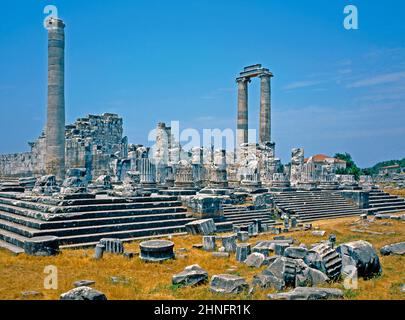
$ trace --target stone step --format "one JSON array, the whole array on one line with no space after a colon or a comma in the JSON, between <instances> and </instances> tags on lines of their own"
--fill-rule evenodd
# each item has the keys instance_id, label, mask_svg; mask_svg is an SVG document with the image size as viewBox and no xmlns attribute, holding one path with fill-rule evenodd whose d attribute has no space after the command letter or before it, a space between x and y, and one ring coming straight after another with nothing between
<instances>
[{"instance_id":1,"label":"stone step","mask_svg":"<svg viewBox=\"0 0 405 320\"><path fill-rule=\"evenodd\" d=\"M121 216L142 215L160 213L177 212L175 213L185 212L188 210L181 206L175 206L170 204L166 206L162 205L158 207L142 209L126 209L102 211L76 212L62 215L50 216L47 221L56 221L65 220L71 217L72 219L77 218L85 219L87 218L108 217ZM34 217L43 217L45 218L43 213L39 211L24 209L15 206L9 205L0 204L0 211L2 211L31 218Z\"/></svg>"},{"instance_id":2,"label":"stone step","mask_svg":"<svg viewBox=\"0 0 405 320\"><path fill-rule=\"evenodd\" d=\"M10 207L31 210L38 213L45 212L52 213L56 215L59 214L70 213L68 214L77 213L89 212L108 211L112 210L116 211L118 210L141 209L152 209L164 207L178 207L183 205L180 201L149 202L138 202L134 203L114 204L94 205L74 206L56 207L42 204L23 201L0 199L0 210L8 211L5 209Z\"/></svg>"},{"instance_id":3,"label":"stone step","mask_svg":"<svg viewBox=\"0 0 405 320\"><path fill-rule=\"evenodd\" d=\"M371 208L374 212L379 213L387 213L400 212L405 211L405 206L398 206L396 207L387 207Z\"/></svg>"},{"instance_id":4,"label":"stone step","mask_svg":"<svg viewBox=\"0 0 405 320\"><path fill-rule=\"evenodd\" d=\"M252 221L252 222L257 219L261 220L266 219L272 219L272 217L267 215L255 215L253 216L243 216L230 218L226 218L226 221L230 222L241 221Z\"/></svg>"},{"instance_id":5,"label":"stone step","mask_svg":"<svg viewBox=\"0 0 405 320\"><path fill-rule=\"evenodd\" d=\"M155 228L140 229L134 230L130 230L115 232L110 232L91 234L62 237L59 238L60 244L65 245L71 245L75 244L80 245L84 243L97 242L103 238L108 238L131 239L136 239L142 237L146 237L160 235L165 235L182 232L186 232L185 225L175 226Z\"/></svg>"},{"instance_id":6,"label":"stone step","mask_svg":"<svg viewBox=\"0 0 405 320\"><path fill-rule=\"evenodd\" d=\"M319 220L323 220L340 218L354 216L359 216L363 213L361 212L359 213L340 213L325 215L318 215L298 216L298 220L301 222L314 221Z\"/></svg>"},{"instance_id":7,"label":"stone step","mask_svg":"<svg viewBox=\"0 0 405 320\"><path fill-rule=\"evenodd\" d=\"M239 218L241 219L230 220L227 222L231 222L235 225L238 225L250 223L254 222L255 219L247 218ZM271 224L275 221L270 218L255 218L261 220L263 223L267 223Z\"/></svg>"},{"instance_id":8,"label":"stone step","mask_svg":"<svg viewBox=\"0 0 405 320\"><path fill-rule=\"evenodd\" d=\"M336 209L337 210L329 211L319 211L301 212L294 213L300 216L307 216L316 215L320 216L325 215L325 216L333 214L338 214L342 213L355 214L359 213L359 215L362 211L358 209L347 210L343 209L342 210Z\"/></svg>"},{"instance_id":9,"label":"stone step","mask_svg":"<svg viewBox=\"0 0 405 320\"><path fill-rule=\"evenodd\" d=\"M2 229L0 229L0 240L11 244L18 247L23 248L25 242L28 238L18 234Z\"/></svg>"},{"instance_id":10,"label":"stone step","mask_svg":"<svg viewBox=\"0 0 405 320\"><path fill-rule=\"evenodd\" d=\"M377 208L381 207L398 206L398 207L405 206L405 201L395 201L391 202L387 202L375 204L375 203L369 205L370 208Z\"/></svg>"},{"instance_id":11,"label":"stone step","mask_svg":"<svg viewBox=\"0 0 405 320\"><path fill-rule=\"evenodd\" d=\"M353 206L347 203L338 204L332 203L331 203L327 205L321 205L323 206L317 205L311 205L313 204L306 205L302 205L290 206L292 205L286 206L278 206L285 210L315 210L319 208L326 209L331 209L339 207L349 208L353 208Z\"/></svg>"},{"instance_id":12,"label":"stone step","mask_svg":"<svg viewBox=\"0 0 405 320\"><path fill-rule=\"evenodd\" d=\"M87 226L100 225L113 224L137 222L185 218L187 214L184 208L169 208L167 209L161 209L157 212L152 214L142 214L143 212L136 212L136 214L129 215L106 217L83 219L74 219L45 222L41 220L26 217L6 212L0 211L0 219L20 224L32 228L41 230Z\"/></svg>"},{"instance_id":13,"label":"stone step","mask_svg":"<svg viewBox=\"0 0 405 320\"><path fill-rule=\"evenodd\" d=\"M310 213L325 214L339 211L350 212L355 211L359 211L359 209L352 207L336 207L332 208L328 208L324 209L325 208L320 208L317 210L312 209L304 210L290 210L294 213L301 214L312 214Z\"/></svg>"},{"instance_id":14,"label":"stone step","mask_svg":"<svg viewBox=\"0 0 405 320\"><path fill-rule=\"evenodd\" d=\"M21 248L5 241L1 240L0 241L0 248L7 250L12 253L16 255L18 255L24 253L24 249Z\"/></svg>"},{"instance_id":15,"label":"stone step","mask_svg":"<svg viewBox=\"0 0 405 320\"><path fill-rule=\"evenodd\" d=\"M186 218L185 219L165 220L137 222L135 223L113 224L109 225L95 225L83 227L66 228L43 230L34 229L0 219L0 229L6 230L29 238L34 237L50 235L61 237L65 237L100 233L128 231L151 228L158 229L164 227L184 225L194 220L195 219Z\"/></svg>"},{"instance_id":16,"label":"stone step","mask_svg":"<svg viewBox=\"0 0 405 320\"><path fill-rule=\"evenodd\" d=\"M376 199L370 200L369 198L369 203L371 204L375 204L388 202L401 201L405 201L405 199L397 198L389 198L385 199Z\"/></svg>"},{"instance_id":17,"label":"stone step","mask_svg":"<svg viewBox=\"0 0 405 320\"><path fill-rule=\"evenodd\" d=\"M224 216L227 217L240 216L247 215L258 214L271 215L273 213L272 210L252 210L248 211L239 213L233 213L235 212L229 213L224 213Z\"/></svg>"}]
</instances>

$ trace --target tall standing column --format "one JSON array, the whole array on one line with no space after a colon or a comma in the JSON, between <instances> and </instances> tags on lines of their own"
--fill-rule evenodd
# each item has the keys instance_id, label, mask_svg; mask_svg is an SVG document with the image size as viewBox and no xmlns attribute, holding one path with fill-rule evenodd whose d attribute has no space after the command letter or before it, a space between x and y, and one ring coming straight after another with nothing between
<instances>
[{"instance_id":1,"label":"tall standing column","mask_svg":"<svg viewBox=\"0 0 405 320\"><path fill-rule=\"evenodd\" d=\"M48 99L47 114L46 137L46 174L55 175L59 181L64 178L65 170L65 107L64 84L64 61L65 39L64 29L65 25L62 20L55 18L49 18L47 21L48 37Z\"/></svg>"},{"instance_id":2,"label":"tall standing column","mask_svg":"<svg viewBox=\"0 0 405 320\"><path fill-rule=\"evenodd\" d=\"M267 142L271 142L271 81L272 73L265 73L260 75L261 81L261 87L260 110L260 121L259 142L263 144Z\"/></svg>"},{"instance_id":3,"label":"tall standing column","mask_svg":"<svg viewBox=\"0 0 405 320\"><path fill-rule=\"evenodd\" d=\"M238 107L237 130L237 147L238 149L242 143L248 143L248 84L251 79L243 77L237 79L238 87Z\"/></svg>"}]
</instances>

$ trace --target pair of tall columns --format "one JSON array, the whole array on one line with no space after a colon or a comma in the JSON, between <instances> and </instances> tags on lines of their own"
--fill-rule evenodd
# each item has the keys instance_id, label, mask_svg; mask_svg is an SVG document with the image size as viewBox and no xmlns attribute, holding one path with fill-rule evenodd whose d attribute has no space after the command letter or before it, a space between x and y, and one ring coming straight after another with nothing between
<instances>
[{"instance_id":1,"label":"pair of tall columns","mask_svg":"<svg viewBox=\"0 0 405 320\"><path fill-rule=\"evenodd\" d=\"M48 38L48 99L47 114L46 137L46 173L50 175L55 175L58 180L63 180L65 173L65 102L64 85L65 47L65 35L64 31L65 25L62 20L55 18L50 18L47 20Z\"/></svg>"},{"instance_id":2,"label":"pair of tall columns","mask_svg":"<svg viewBox=\"0 0 405 320\"><path fill-rule=\"evenodd\" d=\"M261 82L260 111L259 138L259 142L262 143L271 142L271 81L272 73L264 73L259 75ZM251 81L249 77L242 77L237 79L238 87L238 108L237 131L237 146L239 147L241 144L248 143L248 85Z\"/></svg>"}]
</instances>

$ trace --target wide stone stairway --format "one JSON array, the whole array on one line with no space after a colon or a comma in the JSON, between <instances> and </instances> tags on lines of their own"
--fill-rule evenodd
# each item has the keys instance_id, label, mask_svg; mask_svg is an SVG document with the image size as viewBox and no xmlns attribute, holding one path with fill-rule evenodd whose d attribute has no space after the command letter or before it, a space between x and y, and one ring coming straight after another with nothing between
<instances>
[{"instance_id":1,"label":"wide stone stairway","mask_svg":"<svg viewBox=\"0 0 405 320\"><path fill-rule=\"evenodd\" d=\"M349 216L361 215L363 211L357 208L357 206L348 201L339 194L329 191L293 191L289 192L282 192L273 194L275 204L281 211L290 213L292 216L296 216L300 222L326 219L330 219Z\"/></svg>"},{"instance_id":2,"label":"wide stone stairway","mask_svg":"<svg viewBox=\"0 0 405 320\"><path fill-rule=\"evenodd\" d=\"M271 218L273 218L273 213L271 209L255 209L254 206L246 206L228 205L224 205L224 216L227 222L232 222L236 226L250 223L257 219L261 220L263 224L264 223L271 225L275 224L275 221Z\"/></svg>"},{"instance_id":3,"label":"wide stone stairway","mask_svg":"<svg viewBox=\"0 0 405 320\"><path fill-rule=\"evenodd\" d=\"M125 199L99 196L93 199L63 200L54 199L50 197L36 198L29 198L20 193L6 193L0 193L0 247L6 248L16 253L23 252L24 243L28 238L44 236L59 236L60 248L70 248L90 246L95 245L100 239L112 237L128 241L143 238L157 237L163 235L185 234L185 224L194 220L186 215L187 210L178 199L178 197L170 196L155 196Z\"/></svg>"},{"instance_id":4,"label":"wide stone stairway","mask_svg":"<svg viewBox=\"0 0 405 320\"><path fill-rule=\"evenodd\" d=\"M379 214L394 213L398 212L405 211L405 199L397 196L391 195L379 189L371 189L369 196L369 209L375 213Z\"/></svg>"}]
</instances>

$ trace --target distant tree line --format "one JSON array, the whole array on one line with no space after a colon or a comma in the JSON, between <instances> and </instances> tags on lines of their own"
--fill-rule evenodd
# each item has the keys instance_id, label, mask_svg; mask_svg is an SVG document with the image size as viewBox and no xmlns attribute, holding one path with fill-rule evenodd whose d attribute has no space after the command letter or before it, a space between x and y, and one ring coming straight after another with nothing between
<instances>
[{"instance_id":1,"label":"distant tree line","mask_svg":"<svg viewBox=\"0 0 405 320\"><path fill-rule=\"evenodd\" d=\"M359 168L353 160L350 154L346 153L336 153L334 157L341 160L345 161L347 165L345 169L338 169L335 174L347 174L354 175L357 181L361 175L374 175L378 174L380 169L387 166L397 165L399 163L400 167L405 167L405 157L401 160L392 160L388 161L380 162L370 168L365 168L363 169Z\"/></svg>"}]
</instances>

